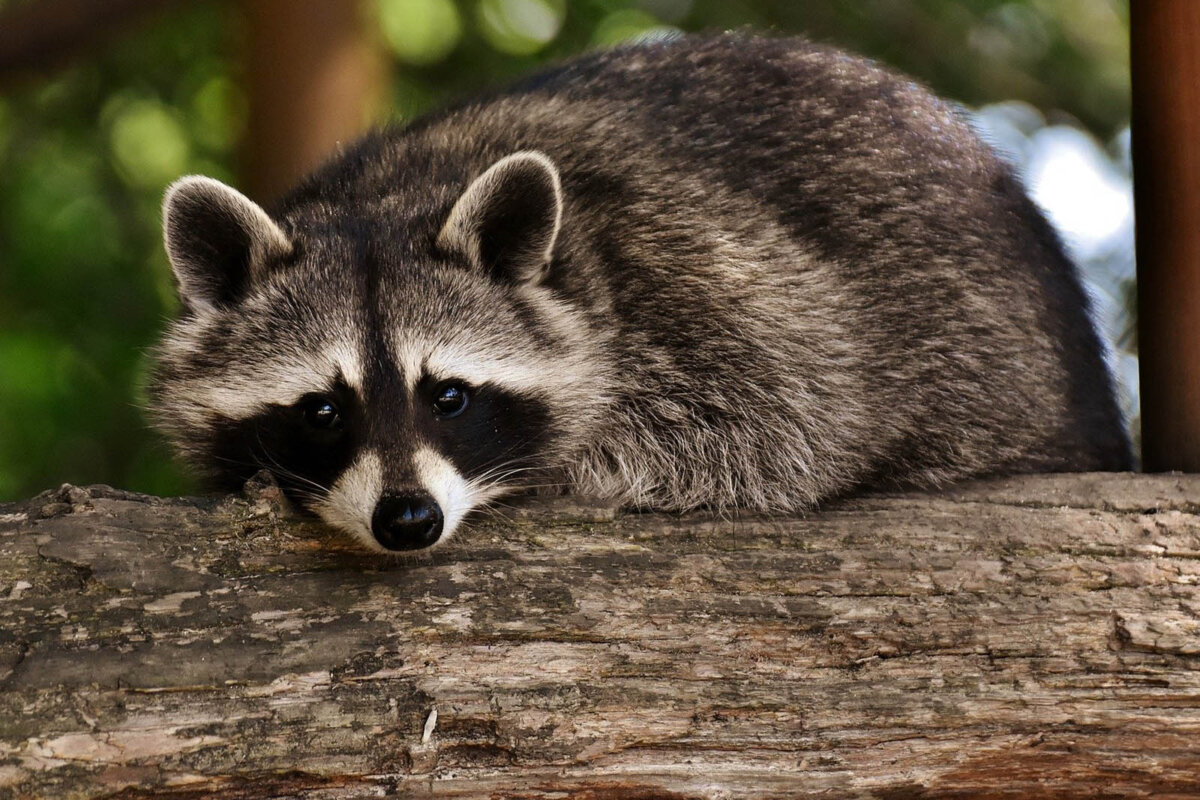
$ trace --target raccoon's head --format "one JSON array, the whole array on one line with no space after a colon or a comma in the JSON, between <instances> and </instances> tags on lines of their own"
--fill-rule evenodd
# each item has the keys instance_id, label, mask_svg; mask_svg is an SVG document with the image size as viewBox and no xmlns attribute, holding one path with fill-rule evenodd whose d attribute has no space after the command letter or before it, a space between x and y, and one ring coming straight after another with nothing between
<instances>
[{"instance_id":1,"label":"raccoon's head","mask_svg":"<svg viewBox=\"0 0 1200 800\"><path fill-rule=\"evenodd\" d=\"M230 489L265 467L294 501L375 551L418 550L447 540L467 513L511 489L553 481L553 469L593 423L605 393L595 345L581 314L543 284L548 269L559 267L556 251L564 207L557 169L544 154L523 152L503 158L466 185L444 187L443 201L396 195L334 203L324 200L290 208L276 219L240 193L213 179L187 176L169 188L164 203L165 240L183 308L158 349L150 390L156 423L212 482Z\"/></svg>"}]
</instances>

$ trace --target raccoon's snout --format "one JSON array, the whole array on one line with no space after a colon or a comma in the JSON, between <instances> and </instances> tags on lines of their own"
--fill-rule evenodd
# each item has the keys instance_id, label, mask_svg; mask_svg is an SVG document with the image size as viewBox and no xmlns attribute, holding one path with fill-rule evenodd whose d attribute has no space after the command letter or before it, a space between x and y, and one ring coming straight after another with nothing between
<instances>
[{"instance_id":1,"label":"raccoon's snout","mask_svg":"<svg viewBox=\"0 0 1200 800\"><path fill-rule=\"evenodd\" d=\"M403 494L385 495L377 503L372 519L372 532L376 540L385 548L392 551L416 550L426 548L437 542L443 530L444 517L441 509L432 496L423 491Z\"/></svg>"}]
</instances>

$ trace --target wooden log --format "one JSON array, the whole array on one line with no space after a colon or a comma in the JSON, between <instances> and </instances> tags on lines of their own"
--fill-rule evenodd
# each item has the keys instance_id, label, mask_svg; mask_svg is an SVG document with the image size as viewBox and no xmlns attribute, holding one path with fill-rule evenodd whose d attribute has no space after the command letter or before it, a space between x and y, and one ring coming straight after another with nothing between
<instances>
[{"instance_id":1,"label":"wooden log","mask_svg":"<svg viewBox=\"0 0 1200 800\"><path fill-rule=\"evenodd\" d=\"M0 795L22 797L318 798L399 797L765 798L800 797L948 798L1196 797L1200 783L1200 476L1067 475L1001 479L943 492L853 499L798 520L616 514L569 499L533 502L485 519L431 555L397 562L356 554L323 529L289 518L270 485L224 500L158 499L98 487L62 489L0 511Z\"/></svg>"}]
</instances>

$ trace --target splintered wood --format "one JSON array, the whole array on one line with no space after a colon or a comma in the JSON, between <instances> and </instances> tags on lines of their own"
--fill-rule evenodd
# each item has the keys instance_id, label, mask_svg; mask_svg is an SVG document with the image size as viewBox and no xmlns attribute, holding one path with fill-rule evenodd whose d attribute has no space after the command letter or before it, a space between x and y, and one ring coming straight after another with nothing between
<instances>
[{"instance_id":1,"label":"splintered wood","mask_svg":"<svg viewBox=\"0 0 1200 800\"><path fill-rule=\"evenodd\" d=\"M391 562L355 553L318 526L290 518L270 486L221 501L169 500L73 486L0 509L0 797L343 798L359 797L686 798L876 797L933 798L1197 797L1200 783L1200 476L1067 475L1005 479L943 492L854 499L798 519L618 514L569 499L531 503L484 519L429 556Z\"/></svg>"}]
</instances>

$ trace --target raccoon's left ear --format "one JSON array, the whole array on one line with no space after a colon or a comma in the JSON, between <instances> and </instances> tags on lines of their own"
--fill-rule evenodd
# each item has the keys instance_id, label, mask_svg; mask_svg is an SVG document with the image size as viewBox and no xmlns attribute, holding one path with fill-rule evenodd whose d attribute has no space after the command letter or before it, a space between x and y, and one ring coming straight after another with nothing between
<instances>
[{"instance_id":1,"label":"raccoon's left ear","mask_svg":"<svg viewBox=\"0 0 1200 800\"><path fill-rule=\"evenodd\" d=\"M185 309L195 311L219 307L238 301L272 261L287 255L293 247L281 229L261 207L234 189L216 180L202 176L187 176L178 180L167 189L163 204L164 243L177 281L179 295Z\"/></svg>"},{"instance_id":2,"label":"raccoon's left ear","mask_svg":"<svg viewBox=\"0 0 1200 800\"><path fill-rule=\"evenodd\" d=\"M511 283L536 283L544 276L553 255L563 213L563 198L558 169L546 155L535 151L521 151L502 158L471 183L455 204L438 237L438 246L445 250L463 255L476 267L487 271L499 280Z\"/></svg>"}]
</instances>

